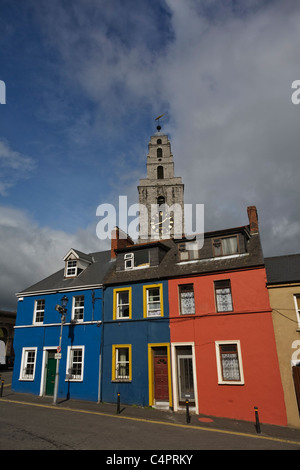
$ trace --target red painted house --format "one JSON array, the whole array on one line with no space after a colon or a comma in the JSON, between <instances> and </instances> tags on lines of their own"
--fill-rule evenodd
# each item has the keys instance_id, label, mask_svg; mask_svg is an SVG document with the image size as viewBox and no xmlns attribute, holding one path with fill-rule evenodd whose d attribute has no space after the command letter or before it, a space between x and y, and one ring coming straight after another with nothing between
<instances>
[{"instance_id":1,"label":"red painted house","mask_svg":"<svg viewBox=\"0 0 300 470\"><path fill-rule=\"evenodd\" d=\"M197 250L197 241L182 241L178 243L173 271L174 277L169 278L169 297L170 331L173 404L174 412L184 406L187 398L196 413L243 420L254 421L254 407L258 407L260 422L281 425L286 425L287 421L268 294L266 286L266 274L258 230L257 212L255 206L248 207L249 225L205 234L203 247Z\"/></svg>"}]
</instances>

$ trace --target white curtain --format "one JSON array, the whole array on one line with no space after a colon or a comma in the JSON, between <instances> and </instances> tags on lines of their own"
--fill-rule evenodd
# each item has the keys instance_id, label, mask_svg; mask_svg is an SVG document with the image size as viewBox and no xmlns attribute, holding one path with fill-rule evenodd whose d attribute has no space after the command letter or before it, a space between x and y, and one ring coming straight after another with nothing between
<instances>
[{"instance_id":1,"label":"white curtain","mask_svg":"<svg viewBox=\"0 0 300 470\"><path fill-rule=\"evenodd\" d=\"M222 239L222 247L223 255L225 255L234 254L238 252L237 237L228 237L230 238L226 238Z\"/></svg>"}]
</instances>

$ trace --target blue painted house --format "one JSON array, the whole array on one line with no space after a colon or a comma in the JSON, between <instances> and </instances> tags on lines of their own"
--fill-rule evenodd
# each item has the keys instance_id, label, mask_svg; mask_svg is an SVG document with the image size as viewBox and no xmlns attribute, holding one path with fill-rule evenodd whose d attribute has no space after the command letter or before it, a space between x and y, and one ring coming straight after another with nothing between
<instances>
[{"instance_id":1,"label":"blue painted house","mask_svg":"<svg viewBox=\"0 0 300 470\"><path fill-rule=\"evenodd\" d=\"M46 395L53 396L57 360L59 359L58 399L74 398L95 401L100 399L101 350L102 340L103 277L111 267L110 251L86 254L72 248L64 258L64 268L34 285L17 294L18 300L18 307L14 339L15 360L12 386L13 390L42 396ZM64 323L57 307L64 296L68 298ZM60 335L61 330L61 351L58 350Z\"/></svg>"},{"instance_id":2,"label":"blue painted house","mask_svg":"<svg viewBox=\"0 0 300 470\"><path fill-rule=\"evenodd\" d=\"M171 379L168 286L167 278L162 275L164 268L164 260L169 250L168 242L158 242L124 246L114 251L116 255L114 268L109 272L105 279L103 323L103 377L101 389L101 397L103 401L115 402L120 392L121 403L156 406L168 408L172 406Z\"/></svg>"}]
</instances>

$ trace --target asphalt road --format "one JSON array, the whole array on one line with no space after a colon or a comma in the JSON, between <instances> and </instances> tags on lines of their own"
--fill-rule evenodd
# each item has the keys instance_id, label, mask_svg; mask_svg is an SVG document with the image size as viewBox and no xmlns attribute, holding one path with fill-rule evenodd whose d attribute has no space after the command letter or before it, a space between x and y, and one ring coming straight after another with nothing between
<instances>
[{"instance_id":1,"label":"asphalt road","mask_svg":"<svg viewBox=\"0 0 300 470\"><path fill-rule=\"evenodd\" d=\"M193 428L148 422L137 419L126 419L116 416L106 416L52 407L34 406L8 402L0 400L0 414L1 438L0 450L107 450L111 451L122 450L174 450L178 453L182 450L217 450L221 449L236 450L285 450L300 449L300 445L290 444L290 442L250 437L233 433L224 434L218 431L207 431L200 428Z\"/></svg>"},{"instance_id":2,"label":"asphalt road","mask_svg":"<svg viewBox=\"0 0 300 470\"><path fill-rule=\"evenodd\" d=\"M68 408L62 404L57 406L49 404L17 402L17 398L7 393L0 400L0 450L105 450L104 458L116 458L123 455L121 451L131 451L132 456L140 455L144 455L141 451L148 450L147 459L152 457L152 464L180 463L180 457L185 457L184 464L195 463L200 458L196 451L203 450L300 450L300 444L284 438L274 438L266 436L250 435L237 432L223 431L219 429L205 429L201 426L185 425L167 421L163 422L145 419L140 416L125 416L98 412L96 407L88 409ZM178 456L177 462L158 462L159 451L170 450L172 455ZM133 466L141 466L142 461L131 461ZM189 462L187 455L193 457ZM105 463L119 463L114 461Z\"/></svg>"}]
</instances>

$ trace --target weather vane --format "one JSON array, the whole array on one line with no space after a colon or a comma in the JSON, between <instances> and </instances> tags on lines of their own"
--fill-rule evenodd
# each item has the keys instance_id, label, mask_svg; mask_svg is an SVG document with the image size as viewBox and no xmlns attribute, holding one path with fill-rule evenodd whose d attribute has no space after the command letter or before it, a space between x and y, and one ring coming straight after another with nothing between
<instances>
[{"instance_id":1,"label":"weather vane","mask_svg":"<svg viewBox=\"0 0 300 470\"><path fill-rule=\"evenodd\" d=\"M165 113L161 115L156 118L155 117L155 122L156 120L158 124L157 126L157 130L160 131L161 127L159 121L166 113Z\"/></svg>"}]
</instances>

